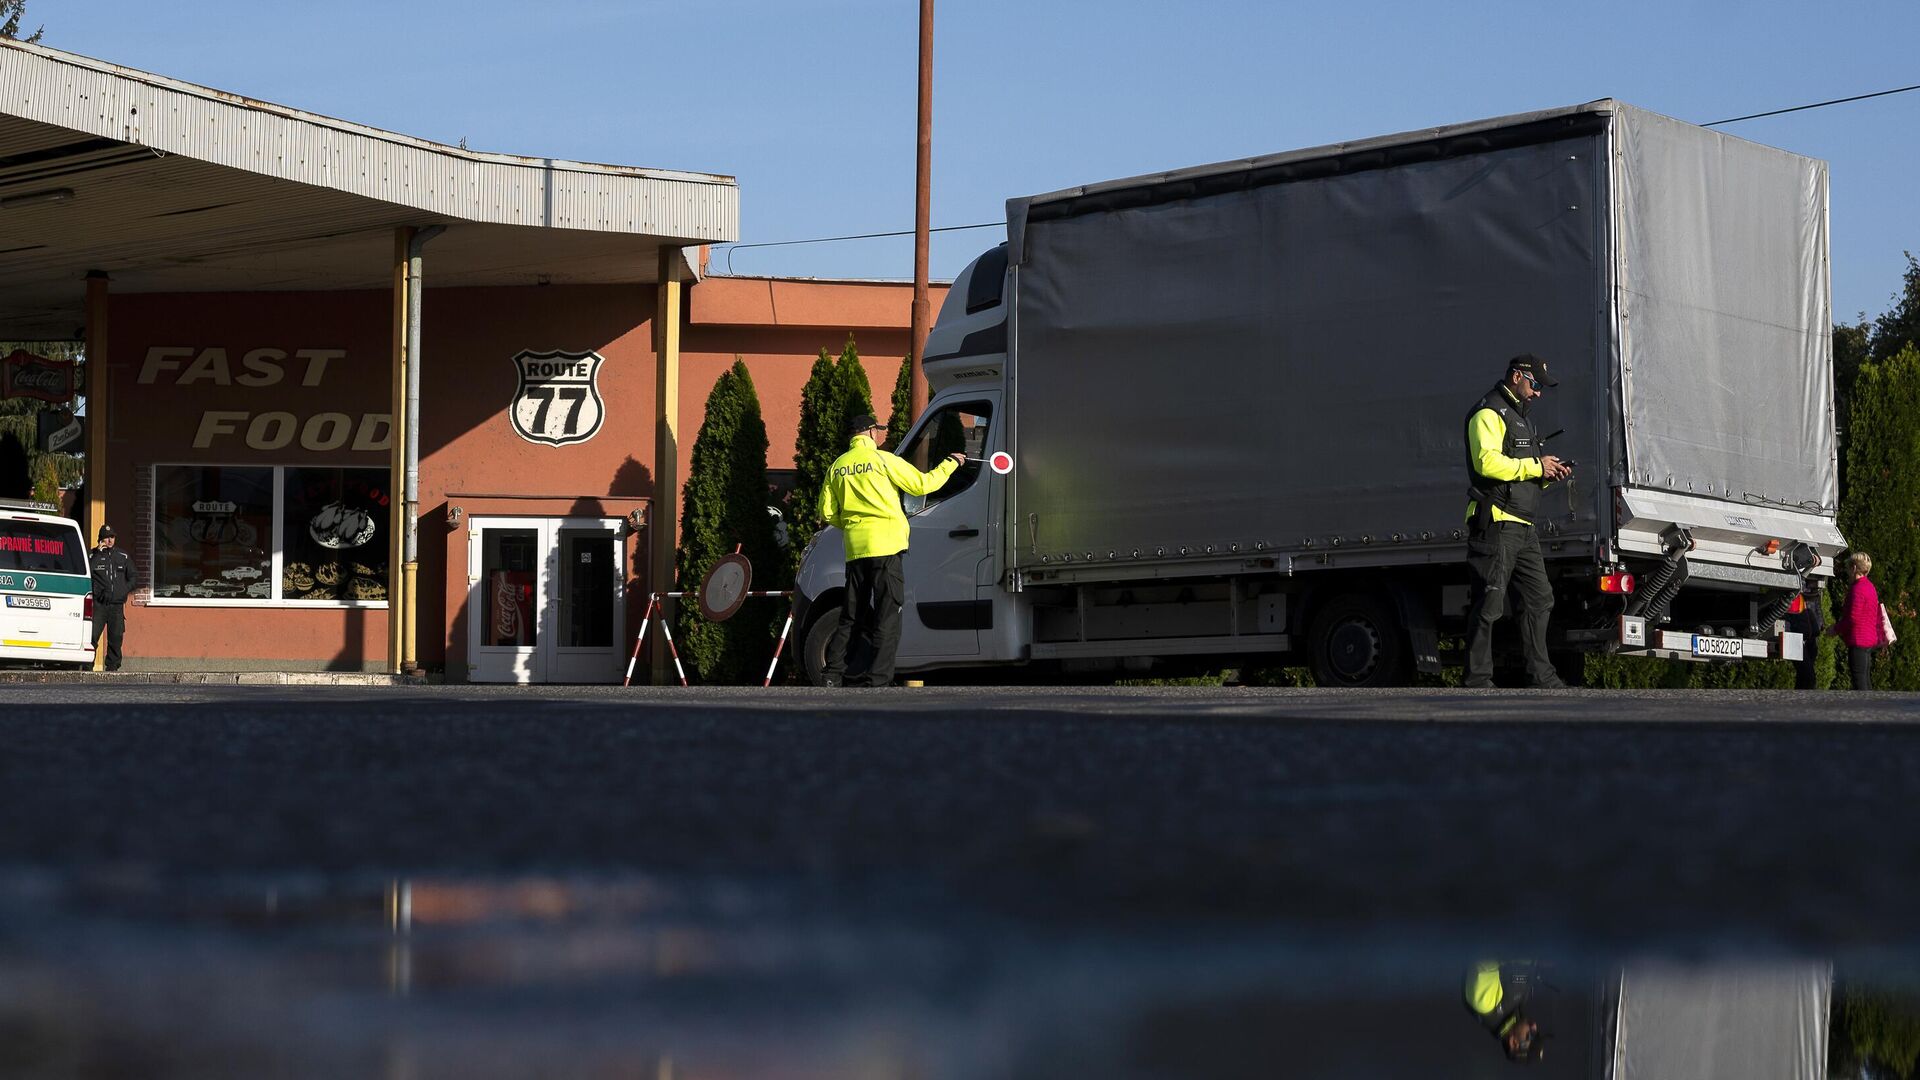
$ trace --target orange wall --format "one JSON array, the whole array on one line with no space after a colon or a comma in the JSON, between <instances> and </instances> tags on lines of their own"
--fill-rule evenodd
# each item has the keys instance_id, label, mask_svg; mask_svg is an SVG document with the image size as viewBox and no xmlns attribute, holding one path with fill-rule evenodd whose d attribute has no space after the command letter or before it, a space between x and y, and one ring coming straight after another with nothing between
<instances>
[{"instance_id":1,"label":"orange wall","mask_svg":"<svg viewBox=\"0 0 1920 1080\"><path fill-rule=\"evenodd\" d=\"M652 286L608 286L436 290L428 286L423 305L419 653L434 668L449 660L449 642L464 628L465 549L446 521L447 496L541 496L540 515L558 506L617 516L651 496L654 468ZM245 419L201 449L192 446L207 411L316 413L383 414L389 410L391 299L386 292L115 295L109 312L107 520L127 535L143 581L152 558L150 507L136 480L152 464L332 465L386 468L388 451L359 451L251 450L244 444ZM888 284L711 279L689 288L682 342L680 477L684 481L707 393L738 354L753 373L769 431L769 467L791 469L800 390L821 347L837 354L850 331L857 340L882 420L906 341L911 288ZM387 613L381 608L136 607L129 617L128 656L134 667L146 658L298 662L350 669L379 664L386 652ZM562 447L531 443L515 433L504 413L517 387L511 356L522 350L596 351L605 358L598 382L607 417L592 440ZM151 348L226 349L231 377L247 373L241 358L256 348L344 350L306 387L301 363L291 358L278 386L248 386L190 377L191 355L139 382ZM644 576L646 559L641 551L631 565Z\"/></svg>"}]
</instances>

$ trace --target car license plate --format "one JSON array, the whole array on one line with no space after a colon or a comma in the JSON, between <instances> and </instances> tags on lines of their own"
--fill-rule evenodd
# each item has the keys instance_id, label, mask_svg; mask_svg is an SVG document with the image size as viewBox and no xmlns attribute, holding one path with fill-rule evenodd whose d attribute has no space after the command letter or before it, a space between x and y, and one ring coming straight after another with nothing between
<instances>
[{"instance_id":1,"label":"car license plate","mask_svg":"<svg viewBox=\"0 0 1920 1080\"><path fill-rule=\"evenodd\" d=\"M51 599L43 597L9 595L6 599L8 607L50 610L51 606Z\"/></svg>"},{"instance_id":2,"label":"car license plate","mask_svg":"<svg viewBox=\"0 0 1920 1080\"><path fill-rule=\"evenodd\" d=\"M1701 635L1693 635L1692 654L1697 657L1725 657L1738 658L1744 655L1743 641L1738 638Z\"/></svg>"}]
</instances>

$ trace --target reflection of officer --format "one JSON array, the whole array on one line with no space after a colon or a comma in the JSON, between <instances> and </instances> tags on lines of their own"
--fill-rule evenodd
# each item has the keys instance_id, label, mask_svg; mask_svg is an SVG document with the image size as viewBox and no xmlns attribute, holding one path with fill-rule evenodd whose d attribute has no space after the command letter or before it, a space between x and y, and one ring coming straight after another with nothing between
<instances>
[{"instance_id":1,"label":"reflection of officer","mask_svg":"<svg viewBox=\"0 0 1920 1080\"><path fill-rule=\"evenodd\" d=\"M1570 476L1571 468L1554 456L1542 454L1539 440L1527 416L1531 403L1556 382L1548 377L1546 362L1530 353L1512 358L1505 379L1473 406L1465 426L1471 501L1467 513L1472 600L1468 618L1466 686L1492 687L1492 626L1511 607L1517 616L1529 678L1535 687L1564 688L1548 657L1546 630L1554 599L1534 525L1545 483ZM1509 584L1520 594L1517 607L1508 603Z\"/></svg>"},{"instance_id":2,"label":"reflection of officer","mask_svg":"<svg viewBox=\"0 0 1920 1080\"><path fill-rule=\"evenodd\" d=\"M1532 996L1532 974L1527 965L1503 965L1497 961L1484 961L1476 964L1467 974L1463 991L1467 1008L1500 1043L1508 1059L1515 1062L1530 1062L1543 1060L1545 1033L1524 1011Z\"/></svg>"},{"instance_id":3,"label":"reflection of officer","mask_svg":"<svg viewBox=\"0 0 1920 1080\"><path fill-rule=\"evenodd\" d=\"M94 606L92 629L93 640L97 651L104 629L107 645L103 669L110 672L119 670L122 663L122 647L125 633L124 604L133 587L133 575L130 557L115 548L115 534L110 526L102 525L98 532L98 545L90 557Z\"/></svg>"},{"instance_id":4,"label":"reflection of officer","mask_svg":"<svg viewBox=\"0 0 1920 1080\"><path fill-rule=\"evenodd\" d=\"M899 495L925 495L939 490L965 457L956 452L924 474L896 455L880 450L875 436L885 431L870 414L852 421L849 450L833 462L820 496L820 513L827 523L844 531L847 598L840 623L828 644L825 675L829 685L859 686L886 686L892 681L904 595L901 553L908 547L910 531ZM857 642L855 663L849 664L849 645Z\"/></svg>"}]
</instances>

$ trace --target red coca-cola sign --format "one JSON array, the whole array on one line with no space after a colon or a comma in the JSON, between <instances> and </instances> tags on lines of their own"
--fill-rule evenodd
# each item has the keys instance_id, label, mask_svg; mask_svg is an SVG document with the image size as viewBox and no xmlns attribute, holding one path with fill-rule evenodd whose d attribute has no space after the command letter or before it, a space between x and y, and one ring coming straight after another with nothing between
<instances>
[{"instance_id":1,"label":"red coca-cola sign","mask_svg":"<svg viewBox=\"0 0 1920 1080\"><path fill-rule=\"evenodd\" d=\"M493 646L524 646L533 644L531 599L533 588L533 574L521 571L493 571L490 576L491 614L490 640L486 643Z\"/></svg>"},{"instance_id":2,"label":"red coca-cola sign","mask_svg":"<svg viewBox=\"0 0 1920 1080\"><path fill-rule=\"evenodd\" d=\"M73 362L69 360L55 360L29 353L23 350L16 350L0 362L0 396L34 398L55 403L71 402L74 391Z\"/></svg>"}]
</instances>

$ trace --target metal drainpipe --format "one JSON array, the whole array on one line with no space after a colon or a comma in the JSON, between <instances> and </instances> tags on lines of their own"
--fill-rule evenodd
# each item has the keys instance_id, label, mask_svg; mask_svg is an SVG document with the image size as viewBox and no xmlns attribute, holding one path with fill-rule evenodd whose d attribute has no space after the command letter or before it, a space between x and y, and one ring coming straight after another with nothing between
<instances>
[{"instance_id":1,"label":"metal drainpipe","mask_svg":"<svg viewBox=\"0 0 1920 1080\"><path fill-rule=\"evenodd\" d=\"M445 225L434 225L419 230L411 240L408 251L406 427L405 432L405 532L403 578L405 624L403 634L402 669L410 674L420 674L416 650L418 619L417 614L419 463L419 442L418 437L421 363L422 251L427 243L445 231Z\"/></svg>"}]
</instances>

